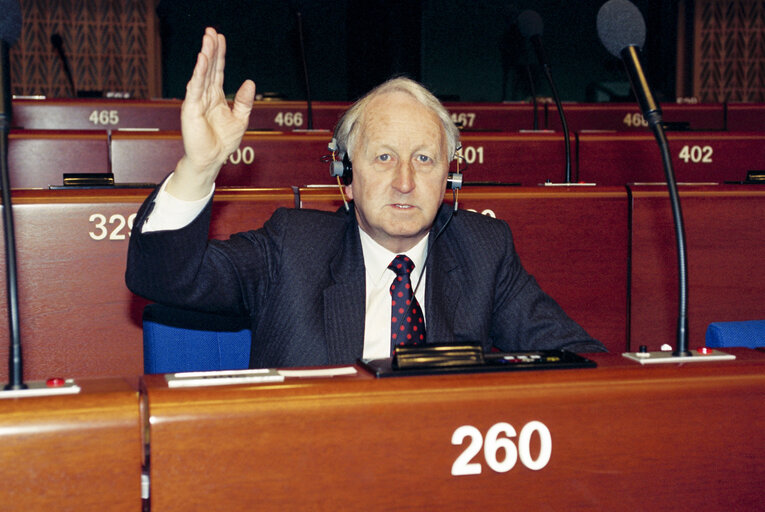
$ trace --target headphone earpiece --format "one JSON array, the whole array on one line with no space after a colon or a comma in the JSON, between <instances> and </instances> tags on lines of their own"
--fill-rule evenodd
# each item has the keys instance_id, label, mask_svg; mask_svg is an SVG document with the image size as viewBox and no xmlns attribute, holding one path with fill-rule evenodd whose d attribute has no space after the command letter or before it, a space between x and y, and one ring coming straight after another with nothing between
<instances>
[{"instance_id":1,"label":"headphone earpiece","mask_svg":"<svg viewBox=\"0 0 765 512\"><path fill-rule=\"evenodd\" d=\"M457 172L449 173L447 179L447 189L460 190L462 186L463 180L463 176L459 170Z\"/></svg>"},{"instance_id":2,"label":"headphone earpiece","mask_svg":"<svg viewBox=\"0 0 765 512\"><path fill-rule=\"evenodd\" d=\"M322 157L323 161L326 158L330 164L330 175L334 178L341 178L344 185L349 185L352 180L352 165L346 151L341 151L337 144L337 140L334 137L328 145L328 148L331 153L327 159L327 157Z\"/></svg>"},{"instance_id":3,"label":"headphone earpiece","mask_svg":"<svg viewBox=\"0 0 765 512\"><path fill-rule=\"evenodd\" d=\"M352 180L352 164L346 152L343 152L336 156L333 152L333 159L330 163L330 175L333 177L337 177L341 178L344 185L350 185ZM341 159L336 159L338 155Z\"/></svg>"},{"instance_id":4,"label":"headphone earpiece","mask_svg":"<svg viewBox=\"0 0 765 512\"><path fill-rule=\"evenodd\" d=\"M456 162L456 168L455 172L448 173L447 182L447 188L454 190L460 190L462 186L463 182L463 173L467 168L467 164L464 158L460 153L461 147L458 147L454 159ZM460 164L464 161L464 167L460 168Z\"/></svg>"},{"instance_id":5,"label":"headphone earpiece","mask_svg":"<svg viewBox=\"0 0 765 512\"><path fill-rule=\"evenodd\" d=\"M350 208L345 196L343 186L340 182L341 178L344 185L350 185L352 178L352 166L346 151L340 151L336 140L334 136L328 145L329 155L325 155L320 158L321 161L330 164L330 173L331 177L336 178L338 183L339 191L343 201L346 212L350 212Z\"/></svg>"}]
</instances>

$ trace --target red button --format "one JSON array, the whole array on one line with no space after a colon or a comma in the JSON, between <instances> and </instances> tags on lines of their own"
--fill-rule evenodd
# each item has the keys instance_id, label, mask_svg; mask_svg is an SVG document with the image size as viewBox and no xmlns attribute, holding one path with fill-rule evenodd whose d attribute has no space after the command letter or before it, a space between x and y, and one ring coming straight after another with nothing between
<instances>
[{"instance_id":1,"label":"red button","mask_svg":"<svg viewBox=\"0 0 765 512\"><path fill-rule=\"evenodd\" d=\"M65 379L57 377L53 378L50 378L46 380L46 386L49 387L59 387L64 386L65 382Z\"/></svg>"},{"instance_id":2,"label":"red button","mask_svg":"<svg viewBox=\"0 0 765 512\"><path fill-rule=\"evenodd\" d=\"M707 347L702 347L697 349L697 352L703 355L708 355L713 353L713 350Z\"/></svg>"}]
</instances>

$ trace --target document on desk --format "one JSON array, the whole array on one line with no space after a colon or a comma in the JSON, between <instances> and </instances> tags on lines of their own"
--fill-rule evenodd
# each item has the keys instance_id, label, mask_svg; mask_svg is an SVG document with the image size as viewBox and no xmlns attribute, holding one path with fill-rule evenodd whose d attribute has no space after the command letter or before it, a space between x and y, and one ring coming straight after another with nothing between
<instances>
[{"instance_id":1,"label":"document on desk","mask_svg":"<svg viewBox=\"0 0 765 512\"><path fill-rule=\"evenodd\" d=\"M266 383L283 382L285 378L315 378L356 375L357 371L353 366L342 367L302 369L257 369L187 372L169 374L165 376L169 388L205 386L213 386L235 384Z\"/></svg>"},{"instance_id":2,"label":"document on desk","mask_svg":"<svg viewBox=\"0 0 765 512\"><path fill-rule=\"evenodd\" d=\"M279 370L278 373L284 377L295 378L329 377L351 375L356 375L357 371L354 367L350 366L344 367L325 368L305 369L300 369L296 370L292 369L287 369Z\"/></svg>"},{"instance_id":3,"label":"document on desk","mask_svg":"<svg viewBox=\"0 0 765 512\"><path fill-rule=\"evenodd\" d=\"M170 374L165 376L169 388L185 387L212 386L235 384L264 383L283 382L284 376L280 375L276 369L246 369L244 370L204 371L198 372L185 372Z\"/></svg>"}]
</instances>

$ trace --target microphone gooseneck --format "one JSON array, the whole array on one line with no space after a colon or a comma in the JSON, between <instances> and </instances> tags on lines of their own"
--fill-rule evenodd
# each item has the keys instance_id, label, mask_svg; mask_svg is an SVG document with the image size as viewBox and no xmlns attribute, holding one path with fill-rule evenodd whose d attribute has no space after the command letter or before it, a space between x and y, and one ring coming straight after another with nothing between
<instances>
[{"instance_id":1,"label":"microphone gooseneck","mask_svg":"<svg viewBox=\"0 0 765 512\"><path fill-rule=\"evenodd\" d=\"M687 260L683 217L667 139L662 122L662 113L660 107L654 98L641 64L639 52L644 43L646 32L644 19L636 6L627 0L609 0L600 9L597 16L597 24L598 34L602 43L611 54L622 59L629 79L643 116L652 131L659 146L671 204L677 246L678 268L678 311L675 356L687 356L692 355L688 349L688 293Z\"/></svg>"},{"instance_id":2,"label":"microphone gooseneck","mask_svg":"<svg viewBox=\"0 0 765 512\"><path fill-rule=\"evenodd\" d=\"M63 44L63 38L57 33L52 34L50 39L51 43L56 50L63 67L63 69L70 87L71 95L76 98L77 93L72 74Z\"/></svg>"},{"instance_id":3,"label":"microphone gooseneck","mask_svg":"<svg viewBox=\"0 0 765 512\"><path fill-rule=\"evenodd\" d=\"M565 158L565 182L570 184L572 180L571 169L571 160L570 137L568 126L560 98L552 76L551 68L542 44L541 36L543 31L543 23L539 14L532 10L525 10L519 15L518 20L519 31L532 45L550 87L559 116L564 136Z\"/></svg>"},{"instance_id":4,"label":"microphone gooseneck","mask_svg":"<svg viewBox=\"0 0 765 512\"><path fill-rule=\"evenodd\" d=\"M304 80L306 91L307 115L307 130L313 130L313 113L310 86L305 49L302 21L302 12L297 12L297 22L300 50L301 63L303 70Z\"/></svg>"},{"instance_id":5,"label":"microphone gooseneck","mask_svg":"<svg viewBox=\"0 0 765 512\"><path fill-rule=\"evenodd\" d=\"M0 28L0 73L2 77L0 85L1 106L0 117L0 182L3 210L3 219L6 265L6 281L10 340L9 355L9 381L5 388L7 390L18 390L27 388L23 381L23 369L19 321L19 309L14 221L8 165L8 138L12 117L9 48L19 39L21 27L21 13L18 1L1 1L0 6L4 14Z\"/></svg>"}]
</instances>

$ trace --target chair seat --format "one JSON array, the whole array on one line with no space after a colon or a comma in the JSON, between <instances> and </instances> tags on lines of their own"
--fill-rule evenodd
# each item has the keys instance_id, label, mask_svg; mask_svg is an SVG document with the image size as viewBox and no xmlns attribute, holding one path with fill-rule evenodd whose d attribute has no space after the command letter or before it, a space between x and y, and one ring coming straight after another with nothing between
<instances>
[{"instance_id":1,"label":"chair seat","mask_svg":"<svg viewBox=\"0 0 765 512\"><path fill-rule=\"evenodd\" d=\"M251 341L251 333L248 319L194 312L157 304L149 304L144 309L143 324L144 374L177 372L242 369L249 367Z\"/></svg>"},{"instance_id":2,"label":"chair seat","mask_svg":"<svg viewBox=\"0 0 765 512\"><path fill-rule=\"evenodd\" d=\"M765 346L765 320L752 320L749 321L714 322L709 325L706 332L706 346L711 348L734 347L742 347L755 348Z\"/></svg>"}]
</instances>

